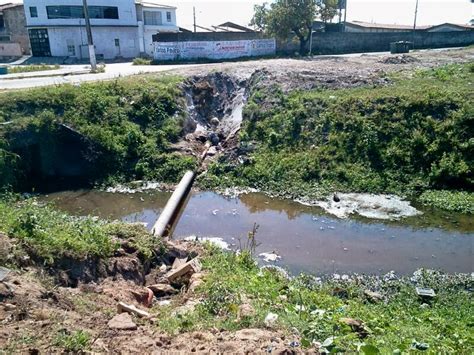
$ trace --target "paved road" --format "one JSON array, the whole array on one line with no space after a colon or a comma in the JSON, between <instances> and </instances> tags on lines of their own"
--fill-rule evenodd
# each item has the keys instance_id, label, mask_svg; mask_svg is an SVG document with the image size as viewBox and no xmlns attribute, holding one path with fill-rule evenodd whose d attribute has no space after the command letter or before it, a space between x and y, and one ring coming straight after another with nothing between
<instances>
[{"instance_id":1,"label":"paved road","mask_svg":"<svg viewBox=\"0 0 474 355\"><path fill-rule=\"evenodd\" d=\"M178 69L195 67L195 64L183 65L163 65L135 66L130 63L115 63L113 64L107 64L105 73L91 74L85 74L62 76L48 76L48 74L53 75L64 75L68 73L81 72L87 67L83 64L79 65L75 65L63 66L58 70L46 72L36 72L36 75L30 73L22 76L34 76L36 77L18 78L19 75L6 75L0 78L0 90L20 89L37 87L64 84L77 84L83 82L93 81L110 80L115 78L147 73L163 72Z\"/></svg>"}]
</instances>

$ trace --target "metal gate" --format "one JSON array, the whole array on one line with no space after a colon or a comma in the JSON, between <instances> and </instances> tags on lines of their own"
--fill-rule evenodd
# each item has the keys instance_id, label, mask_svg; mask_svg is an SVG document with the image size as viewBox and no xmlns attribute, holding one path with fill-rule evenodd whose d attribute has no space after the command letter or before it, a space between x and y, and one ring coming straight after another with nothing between
<instances>
[{"instance_id":1,"label":"metal gate","mask_svg":"<svg viewBox=\"0 0 474 355\"><path fill-rule=\"evenodd\" d=\"M30 42L32 51L32 55L36 57L50 57L51 55L50 45L48 33L48 29L30 29L29 32Z\"/></svg>"}]
</instances>

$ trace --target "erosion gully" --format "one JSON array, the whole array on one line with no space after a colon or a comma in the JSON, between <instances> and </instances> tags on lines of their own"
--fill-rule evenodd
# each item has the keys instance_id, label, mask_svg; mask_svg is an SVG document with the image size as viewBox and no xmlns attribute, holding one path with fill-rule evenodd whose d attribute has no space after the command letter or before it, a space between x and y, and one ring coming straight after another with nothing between
<instances>
[{"instance_id":1,"label":"erosion gully","mask_svg":"<svg viewBox=\"0 0 474 355\"><path fill-rule=\"evenodd\" d=\"M252 193L230 198L211 192L192 192L174 232L175 239L192 236L222 239L232 249L239 249L239 239L244 241L255 223L260 225L256 236L258 243L257 253L276 253L280 258L271 263L287 268L292 273L307 272L315 274L349 274L354 273L383 274L392 270L399 274L410 274L421 267L439 269L449 273L474 271L472 254L474 231L474 221L471 216L444 212L417 206L424 214L395 221L380 221L354 216L343 220L328 214L322 208L306 206L294 201L274 198L258 193ZM219 73L205 77L192 78L186 91L189 117L185 125L186 139L176 145L176 149L199 156L203 153L205 140L218 148L209 159L214 159L229 147L229 139L237 133L242 119L242 110L247 92L247 83ZM136 193L117 193L94 190L77 190L44 195L40 198L45 201L53 201L58 208L76 215L92 215L104 218L143 223L151 230L170 197L170 193L155 191ZM259 263L266 264L263 259L259 258ZM216 136L220 142L213 142Z\"/></svg>"}]
</instances>

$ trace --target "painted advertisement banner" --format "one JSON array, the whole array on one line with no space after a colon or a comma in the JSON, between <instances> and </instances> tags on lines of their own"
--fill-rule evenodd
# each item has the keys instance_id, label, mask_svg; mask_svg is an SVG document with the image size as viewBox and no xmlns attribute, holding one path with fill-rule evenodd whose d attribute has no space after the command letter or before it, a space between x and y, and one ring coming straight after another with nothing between
<instances>
[{"instance_id":1,"label":"painted advertisement banner","mask_svg":"<svg viewBox=\"0 0 474 355\"><path fill-rule=\"evenodd\" d=\"M154 59L159 60L199 59L203 58L208 59L229 59L243 57L273 55L276 51L276 41L273 39L261 39L257 40L221 41L200 41L178 42L154 42Z\"/></svg>"}]
</instances>

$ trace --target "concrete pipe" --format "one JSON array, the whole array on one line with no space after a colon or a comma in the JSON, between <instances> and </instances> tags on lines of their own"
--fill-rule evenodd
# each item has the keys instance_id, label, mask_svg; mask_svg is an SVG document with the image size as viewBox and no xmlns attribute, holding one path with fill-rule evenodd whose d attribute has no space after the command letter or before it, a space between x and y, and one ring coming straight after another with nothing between
<instances>
[{"instance_id":1,"label":"concrete pipe","mask_svg":"<svg viewBox=\"0 0 474 355\"><path fill-rule=\"evenodd\" d=\"M153 235L160 237L165 237L169 235L178 219L181 210L194 182L195 174L193 171L187 171L176 188L154 226L152 230Z\"/></svg>"}]
</instances>

